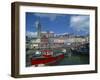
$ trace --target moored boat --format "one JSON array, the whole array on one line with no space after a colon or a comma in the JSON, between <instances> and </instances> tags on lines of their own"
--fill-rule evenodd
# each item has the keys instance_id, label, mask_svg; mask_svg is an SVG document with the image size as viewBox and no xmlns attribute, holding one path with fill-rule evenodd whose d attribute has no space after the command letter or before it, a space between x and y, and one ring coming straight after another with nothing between
<instances>
[{"instance_id":1,"label":"moored boat","mask_svg":"<svg viewBox=\"0 0 100 80\"><path fill-rule=\"evenodd\" d=\"M35 65L44 64L50 64L55 62L59 60L64 58L64 54L59 53L55 55L54 54L52 50L43 50L41 51L42 55L31 59L31 65Z\"/></svg>"}]
</instances>

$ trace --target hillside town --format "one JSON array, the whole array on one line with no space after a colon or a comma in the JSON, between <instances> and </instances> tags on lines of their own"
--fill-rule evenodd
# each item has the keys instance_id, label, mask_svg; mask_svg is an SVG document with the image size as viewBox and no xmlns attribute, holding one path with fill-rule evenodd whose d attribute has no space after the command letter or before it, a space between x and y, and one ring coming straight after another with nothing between
<instances>
[{"instance_id":1,"label":"hillside town","mask_svg":"<svg viewBox=\"0 0 100 80\"><path fill-rule=\"evenodd\" d=\"M46 48L49 47L53 48L68 47L72 47L80 45L87 43L89 43L89 35L82 36L78 35L71 34L65 33L61 34L57 34L52 31L47 31L43 32L42 33L41 28L40 24L41 26L40 21L39 23L38 21L36 26L38 27L37 34L37 36L35 37L26 36L26 47L30 49Z\"/></svg>"}]
</instances>

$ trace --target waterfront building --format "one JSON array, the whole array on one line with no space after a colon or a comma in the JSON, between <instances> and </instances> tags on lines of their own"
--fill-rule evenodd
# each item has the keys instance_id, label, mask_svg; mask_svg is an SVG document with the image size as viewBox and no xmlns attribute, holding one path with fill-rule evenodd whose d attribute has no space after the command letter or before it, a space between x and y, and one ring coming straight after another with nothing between
<instances>
[{"instance_id":1,"label":"waterfront building","mask_svg":"<svg viewBox=\"0 0 100 80\"><path fill-rule=\"evenodd\" d=\"M30 42L30 48L32 49L36 48L37 50L39 47L40 41L41 43L40 39L36 39L38 38L34 39L36 38L32 39Z\"/></svg>"},{"instance_id":2,"label":"waterfront building","mask_svg":"<svg viewBox=\"0 0 100 80\"><path fill-rule=\"evenodd\" d=\"M40 47L43 48L48 48L49 47L48 44L49 46L49 41L47 37L46 36L42 36L40 42Z\"/></svg>"}]
</instances>

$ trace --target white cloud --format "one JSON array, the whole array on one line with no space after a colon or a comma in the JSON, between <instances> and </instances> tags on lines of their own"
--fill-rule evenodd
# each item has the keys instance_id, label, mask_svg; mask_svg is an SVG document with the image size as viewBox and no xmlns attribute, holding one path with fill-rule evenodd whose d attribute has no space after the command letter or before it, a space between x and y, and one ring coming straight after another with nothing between
<instances>
[{"instance_id":1,"label":"white cloud","mask_svg":"<svg viewBox=\"0 0 100 80\"><path fill-rule=\"evenodd\" d=\"M26 32L26 36L31 37L29 38L33 37L36 37L37 36L37 32L28 32L30 31Z\"/></svg>"},{"instance_id":2,"label":"white cloud","mask_svg":"<svg viewBox=\"0 0 100 80\"><path fill-rule=\"evenodd\" d=\"M44 14L38 13L37 13L33 15L37 16L41 18L41 17L45 17L48 18L52 21L53 21L59 16L63 16L60 14L53 14L47 13L49 14L42 13Z\"/></svg>"},{"instance_id":3,"label":"white cloud","mask_svg":"<svg viewBox=\"0 0 100 80\"><path fill-rule=\"evenodd\" d=\"M55 36L66 35L70 34L67 32L63 33L55 34Z\"/></svg>"},{"instance_id":4,"label":"white cloud","mask_svg":"<svg viewBox=\"0 0 100 80\"><path fill-rule=\"evenodd\" d=\"M88 31L89 33L89 16L72 16L70 20L70 26L76 31Z\"/></svg>"},{"instance_id":5,"label":"white cloud","mask_svg":"<svg viewBox=\"0 0 100 80\"><path fill-rule=\"evenodd\" d=\"M26 37L27 36L30 38L37 37L37 32L33 32L27 31L26 33ZM42 31L41 33L48 33L46 31ZM55 33L52 31L50 31L50 33Z\"/></svg>"}]
</instances>

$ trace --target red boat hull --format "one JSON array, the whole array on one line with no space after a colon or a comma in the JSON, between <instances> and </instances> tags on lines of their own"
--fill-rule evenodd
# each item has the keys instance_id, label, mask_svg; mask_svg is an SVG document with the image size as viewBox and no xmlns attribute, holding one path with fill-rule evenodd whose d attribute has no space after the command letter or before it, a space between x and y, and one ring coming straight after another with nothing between
<instances>
[{"instance_id":1,"label":"red boat hull","mask_svg":"<svg viewBox=\"0 0 100 80\"><path fill-rule=\"evenodd\" d=\"M32 59L31 61L31 65L46 64L51 63L52 63L63 58L64 58L64 54L61 54L61 55L54 57L47 57L40 59Z\"/></svg>"}]
</instances>

